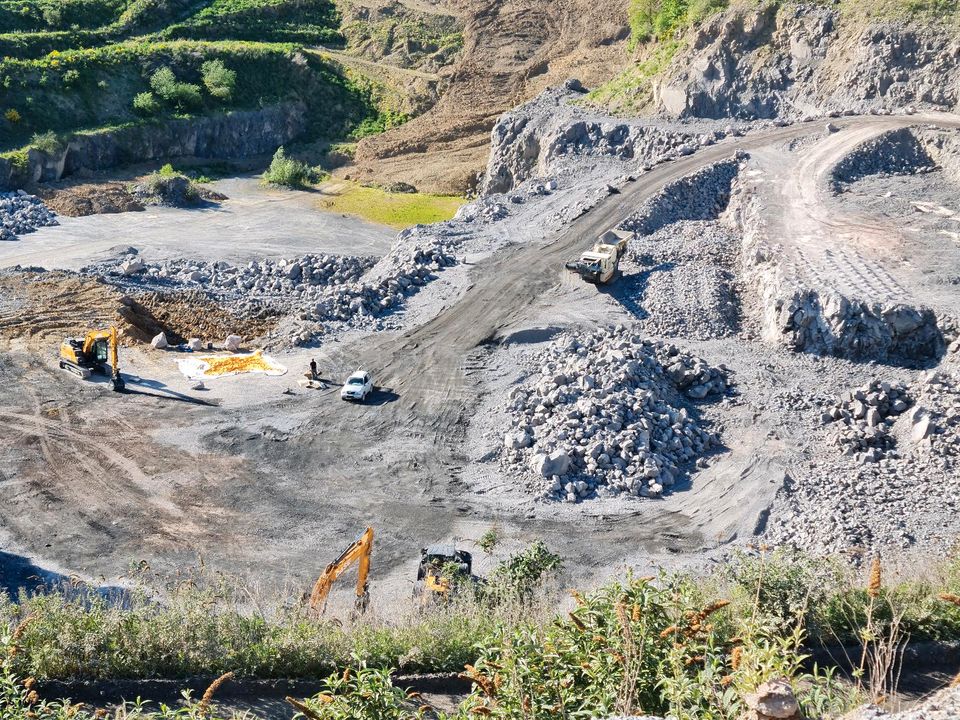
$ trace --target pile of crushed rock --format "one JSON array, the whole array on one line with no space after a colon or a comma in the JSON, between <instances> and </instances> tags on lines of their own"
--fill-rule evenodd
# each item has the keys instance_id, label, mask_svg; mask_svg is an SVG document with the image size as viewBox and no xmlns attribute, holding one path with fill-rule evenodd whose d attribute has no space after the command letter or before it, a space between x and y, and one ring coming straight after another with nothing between
<instances>
[{"instance_id":1,"label":"pile of crushed rock","mask_svg":"<svg viewBox=\"0 0 960 720\"><path fill-rule=\"evenodd\" d=\"M904 384L892 384L878 380L874 380L855 390L844 393L840 400L822 413L821 420L826 424L831 424L836 429L835 442L845 456L853 456L858 463L877 462L884 459L897 457L896 441L891 432L896 418L907 410L912 404Z\"/></svg>"},{"instance_id":2,"label":"pile of crushed rock","mask_svg":"<svg viewBox=\"0 0 960 720\"><path fill-rule=\"evenodd\" d=\"M176 175L165 177L158 174L153 174L132 188L131 195L138 202L144 205L175 207L191 207L208 203L218 203L228 198L224 195L195 183L183 175Z\"/></svg>"},{"instance_id":3,"label":"pile of crushed rock","mask_svg":"<svg viewBox=\"0 0 960 720\"><path fill-rule=\"evenodd\" d=\"M739 151L732 158L708 165L696 172L667 185L659 192L647 201L632 215L619 225L619 229L630 231L640 235L649 235L670 224L684 220L714 220L728 206L733 184L739 172L742 162L747 156Z\"/></svg>"},{"instance_id":4,"label":"pile of crushed rock","mask_svg":"<svg viewBox=\"0 0 960 720\"><path fill-rule=\"evenodd\" d=\"M22 190L0 193L0 241L14 240L19 235L29 233L42 226L54 226L59 224L54 213L37 197L29 194Z\"/></svg>"},{"instance_id":5,"label":"pile of crushed rock","mask_svg":"<svg viewBox=\"0 0 960 720\"><path fill-rule=\"evenodd\" d=\"M635 317L646 332L660 336L705 339L732 336L739 331L741 311L736 269L738 259L739 239L718 223L699 221L679 221L646 236L636 236L629 241L627 255L622 265L624 274L614 292Z\"/></svg>"},{"instance_id":6,"label":"pile of crushed rock","mask_svg":"<svg viewBox=\"0 0 960 720\"><path fill-rule=\"evenodd\" d=\"M787 544L822 553L840 552L856 547L872 549L921 547L928 550L947 551L956 541L952 530L960 500L960 350L935 369L923 372L909 385L888 384L877 379L826 407L821 417L829 437L844 449L840 454L816 453L802 472L793 473L785 489L784 508L772 516L765 538L775 544Z\"/></svg>"},{"instance_id":7,"label":"pile of crushed rock","mask_svg":"<svg viewBox=\"0 0 960 720\"><path fill-rule=\"evenodd\" d=\"M910 128L901 128L883 134L859 145L836 165L832 172L831 184L834 192L840 192L849 184L873 175L885 176L892 175L919 174L936 170L936 163L930 156L927 150Z\"/></svg>"},{"instance_id":8,"label":"pile of crushed rock","mask_svg":"<svg viewBox=\"0 0 960 720\"><path fill-rule=\"evenodd\" d=\"M382 258L317 254L290 259L252 261L243 266L235 266L225 262L210 263L180 259L154 263L144 262L132 248L123 260L87 266L81 272L88 275L106 275L115 284L130 292L140 290L202 289L228 302L242 313L245 308L259 312L266 301L291 314L296 320L286 331L289 343L295 345L308 343L324 331L323 323L338 323L361 327L373 326L377 318L402 304L405 298L436 278L440 270L458 263L453 253L468 233L453 230L450 222L444 232L420 227L401 232L388 254Z\"/></svg>"},{"instance_id":9,"label":"pile of crushed rock","mask_svg":"<svg viewBox=\"0 0 960 720\"><path fill-rule=\"evenodd\" d=\"M239 293L248 298L263 299L273 297L306 302L317 299L323 287L332 284L355 282L376 262L376 258L320 254L312 254L290 259L251 261L241 267L222 261L213 263L181 259L173 259L148 264L133 254L112 267L92 266L85 268L85 272L104 272L125 277L134 284L185 285L229 293Z\"/></svg>"},{"instance_id":10,"label":"pile of crushed rock","mask_svg":"<svg viewBox=\"0 0 960 720\"><path fill-rule=\"evenodd\" d=\"M574 503L589 498L628 494L640 497L658 497L680 479L684 468L719 442L717 435L703 428L689 408L689 401L724 395L728 386L724 367L715 368L671 344L646 340L633 330L620 326L583 335L568 333L560 336L546 349L530 358L531 374L510 392L505 411L509 414L511 428L505 435L501 462L505 470L524 479L542 497Z\"/></svg>"},{"instance_id":11,"label":"pile of crushed rock","mask_svg":"<svg viewBox=\"0 0 960 720\"><path fill-rule=\"evenodd\" d=\"M461 244L462 236L445 233L422 231L415 228L401 232L387 255L380 259L360 281L326 288L312 308L305 309L301 314L301 319L319 321L348 321L356 319L372 318L401 304L404 298L437 277L437 272L456 263L453 252Z\"/></svg>"}]
</instances>

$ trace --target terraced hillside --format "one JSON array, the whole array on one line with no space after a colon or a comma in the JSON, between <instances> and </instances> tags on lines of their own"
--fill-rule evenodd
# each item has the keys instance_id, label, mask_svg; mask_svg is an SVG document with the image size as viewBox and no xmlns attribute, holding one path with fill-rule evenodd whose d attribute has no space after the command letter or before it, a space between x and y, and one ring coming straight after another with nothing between
<instances>
[{"instance_id":1,"label":"terraced hillside","mask_svg":"<svg viewBox=\"0 0 960 720\"><path fill-rule=\"evenodd\" d=\"M386 111L394 122L404 117L393 111L398 94L387 92L383 80L334 61L330 56L302 51L319 46L352 53L353 44L364 46L356 54L369 54L377 32L384 33L384 21L345 20L332 0L26 0L0 2L0 179L12 184L49 179L48 166L83 163L89 169L167 155L239 155L260 152L292 139L341 138L357 128L381 129L390 124L377 120ZM417 62L430 56L435 65L449 62L456 53L456 26L419 28L415 14L386 28L392 37L405 28L419 39L402 43ZM202 130L197 118L222 118L236 111L254 112L238 120L217 120L214 129ZM65 149L78 132L85 134L81 149L70 160ZM48 159L31 162L30 149L46 152ZM341 31L344 25L356 42L350 43ZM194 142L199 127L205 141ZM252 126L257 141L248 141Z\"/></svg>"}]
</instances>

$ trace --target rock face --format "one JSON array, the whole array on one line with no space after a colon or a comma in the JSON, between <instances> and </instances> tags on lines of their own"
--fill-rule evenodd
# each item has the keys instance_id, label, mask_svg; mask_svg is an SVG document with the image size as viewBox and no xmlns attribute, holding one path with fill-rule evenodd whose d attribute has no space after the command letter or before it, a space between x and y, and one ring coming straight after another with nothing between
<instances>
[{"instance_id":1,"label":"rock face","mask_svg":"<svg viewBox=\"0 0 960 720\"><path fill-rule=\"evenodd\" d=\"M673 150L685 147L694 148L708 136L666 130L636 121L616 121L569 104L569 100L580 97L579 93L565 88L552 88L528 103L500 117L491 134L491 152L482 189L483 194L508 192L522 182L532 177L549 175L552 162L561 157L570 154L614 157L654 163ZM717 137L709 135L711 143Z\"/></svg>"},{"instance_id":2,"label":"rock face","mask_svg":"<svg viewBox=\"0 0 960 720\"><path fill-rule=\"evenodd\" d=\"M957 103L960 72L956 45L950 34L931 26L875 22L867 25L841 15L835 10L808 5L779 7L771 2L758 8L738 6L718 15L691 32L685 48L679 51L654 89L654 108L676 116L760 118L796 117L833 111L869 112L914 104L953 109Z\"/></svg>"},{"instance_id":3,"label":"rock face","mask_svg":"<svg viewBox=\"0 0 960 720\"><path fill-rule=\"evenodd\" d=\"M300 103L285 103L256 110L232 112L214 116L173 120L160 124L150 124L86 134L80 133L71 137L62 151L52 155L32 148L28 153L27 168L20 170L7 160L0 158L0 189L35 182L53 181L79 172L96 171L134 162L188 156L207 158L235 158L270 152L301 134L306 128L306 107Z\"/></svg>"},{"instance_id":4,"label":"rock face","mask_svg":"<svg viewBox=\"0 0 960 720\"><path fill-rule=\"evenodd\" d=\"M0 193L0 241L14 240L19 235L32 232L39 227L58 225L56 215L46 207L40 199L21 190L14 192Z\"/></svg>"},{"instance_id":5,"label":"rock face","mask_svg":"<svg viewBox=\"0 0 960 720\"><path fill-rule=\"evenodd\" d=\"M625 327L583 335L566 333L529 361L534 372L511 392L505 409L511 418L511 429L505 436L502 464L507 471L532 480L546 498L575 502L594 496L625 494L656 498L680 480L684 467L718 442L718 437L703 429L688 406L690 401L719 396L727 391L726 373L669 344L647 341Z\"/></svg>"}]
</instances>

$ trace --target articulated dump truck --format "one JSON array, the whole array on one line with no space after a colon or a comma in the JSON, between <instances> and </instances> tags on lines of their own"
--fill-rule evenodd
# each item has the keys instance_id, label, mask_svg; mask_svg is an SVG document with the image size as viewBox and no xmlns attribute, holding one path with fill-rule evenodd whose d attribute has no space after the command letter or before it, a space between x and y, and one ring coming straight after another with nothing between
<instances>
[{"instance_id":1,"label":"articulated dump truck","mask_svg":"<svg viewBox=\"0 0 960 720\"><path fill-rule=\"evenodd\" d=\"M630 233L612 230L602 234L590 250L584 252L578 259L567 263L565 268L579 273L585 281L595 284L605 284L614 279L618 271L620 260L627 248L627 243Z\"/></svg>"}]
</instances>

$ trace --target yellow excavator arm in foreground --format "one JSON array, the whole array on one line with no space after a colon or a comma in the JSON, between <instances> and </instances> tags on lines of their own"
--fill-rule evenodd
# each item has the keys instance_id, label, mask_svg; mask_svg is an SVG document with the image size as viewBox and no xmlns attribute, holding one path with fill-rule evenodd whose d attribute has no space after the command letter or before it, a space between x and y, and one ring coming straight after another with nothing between
<instances>
[{"instance_id":1,"label":"yellow excavator arm in foreground","mask_svg":"<svg viewBox=\"0 0 960 720\"><path fill-rule=\"evenodd\" d=\"M326 606L326 601L333 583L339 576L355 562L359 562L356 590L356 607L359 612L363 612L366 608L369 601L369 596L367 579L370 567L370 560L374 536L373 528L368 527L361 536L344 551L336 560L329 564L314 585L310 598L310 608L322 614Z\"/></svg>"}]
</instances>

